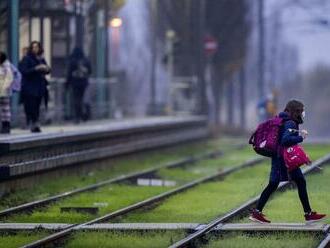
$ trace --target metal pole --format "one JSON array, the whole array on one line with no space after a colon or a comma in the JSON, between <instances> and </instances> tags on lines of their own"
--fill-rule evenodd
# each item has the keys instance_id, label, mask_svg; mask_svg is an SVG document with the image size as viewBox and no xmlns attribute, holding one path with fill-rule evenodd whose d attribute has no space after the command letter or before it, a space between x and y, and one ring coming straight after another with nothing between
<instances>
[{"instance_id":1,"label":"metal pole","mask_svg":"<svg viewBox=\"0 0 330 248\"><path fill-rule=\"evenodd\" d=\"M75 11L75 26L76 32L75 36L76 40L75 44L77 48L78 47L83 48L84 36L84 23L83 8L83 4L85 3L79 0L76 0L74 9Z\"/></svg>"},{"instance_id":2,"label":"metal pole","mask_svg":"<svg viewBox=\"0 0 330 248\"><path fill-rule=\"evenodd\" d=\"M212 74L212 63L211 58L208 58L205 70L205 80L206 86L207 102L208 106L210 106L214 107L215 105L213 96L211 90L212 92L212 79L213 81ZM211 116L212 112L211 110L208 114L208 119L212 121L216 120L215 119L215 116Z\"/></svg>"},{"instance_id":3,"label":"metal pole","mask_svg":"<svg viewBox=\"0 0 330 248\"><path fill-rule=\"evenodd\" d=\"M110 17L109 13L111 8L109 1L110 2L109 0L105 0L105 14L104 19L105 37L105 49L106 53L105 60L105 77L108 77L110 73L109 66L110 65L109 58L109 53L110 49L109 42L109 21Z\"/></svg>"},{"instance_id":4,"label":"metal pole","mask_svg":"<svg viewBox=\"0 0 330 248\"><path fill-rule=\"evenodd\" d=\"M240 85L240 93L239 91L240 97L240 120L241 128L244 130L246 127L245 123L246 121L246 98L245 94L246 82L245 68L243 64L240 71L239 79Z\"/></svg>"},{"instance_id":5,"label":"metal pole","mask_svg":"<svg viewBox=\"0 0 330 248\"><path fill-rule=\"evenodd\" d=\"M71 48L71 44L70 27L70 23L71 19L70 15L67 15L65 19L65 35L66 39L65 37L66 51L66 57L68 58L70 56Z\"/></svg>"},{"instance_id":6,"label":"metal pole","mask_svg":"<svg viewBox=\"0 0 330 248\"><path fill-rule=\"evenodd\" d=\"M270 89L273 90L276 88L277 82L277 73L278 53L278 45L280 38L280 33L281 25L280 21L281 13L279 10L276 10L273 17L274 18L273 33L274 34L272 34L274 38L272 40L271 57L271 72L270 85Z\"/></svg>"},{"instance_id":7,"label":"metal pole","mask_svg":"<svg viewBox=\"0 0 330 248\"><path fill-rule=\"evenodd\" d=\"M17 66L19 59L19 27L19 0L8 0L9 12L9 37L8 41L9 53L10 60L13 64Z\"/></svg>"},{"instance_id":8,"label":"metal pole","mask_svg":"<svg viewBox=\"0 0 330 248\"><path fill-rule=\"evenodd\" d=\"M32 41L32 18L31 14L29 14L28 21L28 43L30 44Z\"/></svg>"},{"instance_id":9,"label":"metal pole","mask_svg":"<svg viewBox=\"0 0 330 248\"><path fill-rule=\"evenodd\" d=\"M200 112L199 114L203 115L207 115L208 109L207 105L206 92L205 74L205 65L204 44L204 39L205 17L205 2L207 1L198 1L198 5L199 9L198 14L199 18L197 19L199 20L198 27L198 72L200 95Z\"/></svg>"},{"instance_id":10,"label":"metal pole","mask_svg":"<svg viewBox=\"0 0 330 248\"><path fill-rule=\"evenodd\" d=\"M9 16L9 31L8 48L10 61L16 66L18 65L19 59L19 7L20 1L18 0L8 0ZM19 100L19 96L16 92L12 95L11 108L12 115L13 121L12 119L13 123L17 123L17 116Z\"/></svg>"},{"instance_id":11,"label":"metal pole","mask_svg":"<svg viewBox=\"0 0 330 248\"><path fill-rule=\"evenodd\" d=\"M150 96L149 111L151 115L153 115L157 114L156 111L156 73L157 65L156 67L157 57L157 35L158 15L158 0L155 0L151 1L151 16L152 36L152 53L151 64L150 85Z\"/></svg>"},{"instance_id":12,"label":"metal pole","mask_svg":"<svg viewBox=\"0 0 330 248\"><path fill-rule=\"evenodd\" d=\"M110 11L111 7L110 2L109 0L105 0L104 5L105 5L104 24L104 30L105 36L104 38L105 42L104 47L105 45L104 70L104 78L106 78L106 82L105 89L107 92L107 99L106 99L108 107L106 110L106 114L109 118L115 110L116 102L114 105L112 101L116 99L112 99L113 94L111 94L114 89L111 87L110 80L110 74L109 63L110 65L109 56L110 47L109 40L109 33L110 35L109 29Z\"/></svg>"},{"instance_id":13,"label":"metal pole","mask_svg":"<svg viewBox=\"0 0 330 248\"><path fill-rule=\"evenodd\" d=\"M227 95L227 119L229 126L232 126L234 121L234 79L233 77L229 83L228 82Z\"/></svg>"},{"instance_id":14,"label":"metal pole","mask_svg":"<svg viewBox=\"0 0 330 248\"><path fill-rule=\"evenodd\" d=\"M104 77L105 69L105 42L106 44L104 35L105 37L104 29L105 31L104 22L105 14L105 10L101 8L100 7L97 11L96 28L96 56L97 54L96 63L96 75L99 79Z\"/></svg>"},{"instance_id":15,"label":"metal pole","mask_svg":"<svg viewBox=\"0 0 330 248\"><path fill-rule=\"evenodd\" d=\"M265 53L264 49L265 45L265 39L264 18L264 0L259 0L258 3L258 24L259 42L259 55L258 62L259 66L258 79L258 87L259 99L263 99L265 92L264 86L265 74L264 68L265 70Z\"/></svg>"},{"instance_id":16,"label":"metal pole","mask_svg":"<svg viewBox=\"0 0 330 248\"><path fill-rule=\"evenodd\" d=\"M97 89L97 95L98 109L99 117L102 118L107 117L107 111L108 107L105 101L106 99L106 82L103 80L105 75L105 60L106 56L105 51L105 34L104 29L105 31L104 22L105 10L101 8L100 7L97 11L96 18L97 16L96 23L96 67Z\"/></svg>"},{"instance_id":17,"label":"metal pole","mask_svg":"<svg viewBox=\"0 0 330 248\"><path fill-rule=\"evenodd\" d=\"M40 31L39 29L40 35L40 43L41 43L43 47L44 45L44 18L45 12L44 14L45 8L45 2L44 0L40 0Z\"/></svg>"},{"instance_id":18,"label":"metal pole","mask_svg":"<svg viewBox=\"0 0 330 248\"><path fill-rule=\"evenodd\" d=\"M175 86L173 82L174 72L174 63L173 44L175 37L175 32L172 30L168 30L167 33L167 44L168 64L168 76L170 92L169 95L169 107L170 111L174 113L175 107Z\"/></svg>"}]
</instances>

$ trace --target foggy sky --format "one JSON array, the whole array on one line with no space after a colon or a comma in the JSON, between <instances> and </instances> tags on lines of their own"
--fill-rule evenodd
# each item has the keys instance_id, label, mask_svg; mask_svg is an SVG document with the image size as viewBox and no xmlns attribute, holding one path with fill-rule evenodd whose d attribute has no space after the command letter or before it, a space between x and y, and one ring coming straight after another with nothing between
<instances>
[{"instance_id":1,"label":"foggy sky","mask_svg":"<svg viewBox=\"0 0 330 248\"><path fill-rule=\"evenodd\" d=\"M315 23L315 19L322 18L330 20L329 8L328 4L319 0L311 0L305 1L301 0L302 4L300 5L294 5L294 0L266 0L266 16L277 7L281 5L282 25L285 39L291 44L292 44L298 49L299 57L299 69L303 71L309 70L316 65L321 63L330 65L330 58L329 54L330 44L330 25L327 27Z\"/></svg>"}]
</instances>

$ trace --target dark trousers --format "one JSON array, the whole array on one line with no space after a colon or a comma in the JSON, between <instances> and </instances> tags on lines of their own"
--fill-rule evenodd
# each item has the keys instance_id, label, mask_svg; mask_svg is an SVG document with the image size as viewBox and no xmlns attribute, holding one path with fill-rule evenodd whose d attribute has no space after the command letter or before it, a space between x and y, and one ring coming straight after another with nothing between
<instances>
[{"instance_id":1,"label":"dark trousers","mask_svg":"<svg viewBox=\"0 0 330 248\"><path fill-rule=\"evenodd\" d=\"M1 97L0 98L0 110L1 122L10 122L11 120L10 100L10 97L6 96L3 96Z\"/></svg>"},{"instance_id":2,"label":"dark trousers","mask_svg":"<svg viewBox=\"0 0 330 248\"><path fill-rule=\"evenodd\" d=\"M73 100L75 115L74 114L75 121L79 121L83 119L83 107L84 101L83 103L85 91L87 86L80 86L78 87L72 87Z\"/></svg>"},{"instance_id":3,"label":"dark trousers","mask_svg":"<svg viewBox=\"0 0 330 248\"><path fill-rule=\"evenodd\" d=\"M32 123L33 124L34 124L39 121L40 107L42 99L42 97L38 97L29 95L24 95L24 108L26 116L26 120L28 125Z\"/></svg>"},{"instance_id":4,"label":"dark trousers","mask_svg":"<svg viewBox=\"0 0 330 248\"><path fill-rule=\"evenodd\" d=\"M310 204L309 202L305 179L302 177L292 177L291 179L296 183L298 190L299 197L305 213L309 213L311 210ZM269 181L269 183L264 190L261 195L257 205L257 210L262 211L272 193L275 192L280 182L276 181Z\"/></svg>"}]
</instances>

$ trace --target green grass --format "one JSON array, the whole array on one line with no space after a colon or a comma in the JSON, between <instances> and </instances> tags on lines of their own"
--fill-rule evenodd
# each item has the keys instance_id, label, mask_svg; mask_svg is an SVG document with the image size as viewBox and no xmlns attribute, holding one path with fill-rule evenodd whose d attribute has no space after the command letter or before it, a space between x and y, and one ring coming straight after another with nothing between
<instances>
[{"instance_id":1,"label":"green grass","mask_svg":"<svg viewBox=\"0 0 330 248\"><path fill-rule=\"evenodd\" d=\"M167 247L176 241L181 239L186 235L182 232L171 232L167 231L167 232L109 232L87 232L89 233L82 232L76 233L68 242L65 246L67 248L78 248L76 247L92 248L96 247L101 248L126 248L130 247L139 248L160 248Z\"/></svg>"},{"instance_id":2,"label":"green grass","mask_svg":"<svg viewBox=\"0 0 330 248\"><path fill-rule=\"evenodd\" d=\"M205 174L205 175L212 174L224 168L232 167L236 165L238 165L246 161L257 157L259 155L256 155L254 151L249 147L247 147L243 149L238 151L232 151L216 160L213 159L204 161L188 168L188 170L194 173L198 173Z\"/></svg>"},{"instance_id":3,"label":"green grass","mask_svg":"<svg viewBox=\"0 0 330 248\"><path fill-rule=\"evenodd\" d=\"M223 237L219 238L213 238L207 245L202 247L209 248L219 248L223 247L228 248L262 248L266 247L269 248L289 248L293 247L298 248L305 248L316 247L320 241L320 237L311 234L303 233L277 233L260 235L250 235L242 233L226 233Z\"/></svg>"},{"instance_id":4,"label":"green grass","mask_svg":"<svg viewBox=\"0 0 330 248\"><path fill-rule=\"evenodd\" d=\"M179 222L207 222L219 215L223 215L230 210L240 205L247 200L259 194L268 182L270 166L268 160L264 165L253 168L248 168L230 175L223 181L212 182L204 184L172 197L168 199L162 204L150 211L146 212L142 210L137 211L121 219L124 222ZM321 157L329 152L329 146L306 146L306 150L310 155L314 159ZM285 202L278 205L281 206L286 206ZM248 148L245 152L249 156ZM233 155L233 159L238 157L237 155ZM278 209L284 209L282 207Z\"/></svg>"},{"instance_id":5,"label":"green grass","mask_svg":"<svg viewBox=\"0 0 330 248\"><path fill-rule=\"evenodd\" d=\"M326 154L330 153L330 145L312 145L308 144L303 146L306 152L310 157L313 160L315 160L321 157L326 155Z\"/></svg>"},{"instance_id":6,"label":"green grass","mask_svg":"<svg viewBox=\"0 0 330 248\"><path fill-rule=\"evenodd\" d=\"M33 223L81 223L97 217L114 211L126 206L145 199L171 189L168 187L149 187L145 186L139 187L124 185L110 185L112 186L104 187L96 191L77 195L73 197L51 205L46 208L37 210L30 214L21 214L12 216L3 221L10 222ZM73 211L61 213L60 208L63 207L94 207L96 203L107 204L107 205L99 206L99 211L98 215L95 215L79 213Z\"/></svg>"},{"instance_id":7,"label":"green grass","mask_svg":"<svg viewBox=\"0 0 330 248\"><path fill-rule=\"evenodd\" d=\"M60 213L60 207L93 207L93 204L98 202L105 203L109 203L108 207L101 207L100 215L111 212L128 205L147 198L172 189L171 187L143 187L131 185L111 185L100 188L96 191L83 193L55 203L44 209L38 209L31 214L23 214L12 216L4 221L13 222L57 222L76 223L89 220L94 216L78 213ZM175 179L180 184L203 176L199 174L194 174L194 178L191 177L191 172L182 170L179 174L180 169L172 169L167 171L169 171L174 173L170 179ZM240 153L243 152L243 158L245 158L246 151L236 151L236 157L240 159ZM217 166L221 167L222 161L227 161L222 158L219 158L213 161L219 161ZM168 179L169 175L165 178ZM212 165L214 169L216 167Z\"/></svg>"},{"instance_id":8,"label":"green grass","mask_svg":"<svg viewBox=\"0 0 330 248\"><path fill-rule=\"evenodd\" d=\"M175 181L179 184L183 184L186 182L192 181L197 179L204 175L200 173L196 173L180 168L167 169L165 168L158 171L157 171L156 175L161 178L165 180L168 180Z\"/></svg>"},{"instance_id":9,"label":"green grass","mask_svg":"<svg viewBox=\"0 0 330 248\"><path fill-rule=\"evenodd\" d=\"M15 248L20 247L24 245L45 237L47 233L42 231L34 232L30 232L22 231L16 234L0 233L0 248Z\"/></svg>"},{"instance_id":10,"label":"green grass","mask_svg":"<svg viewBox=\"0 0 330 248\"><path fill-rule=\"evenodd\" d=\"M267 163L253 168L247 168L232 174L227 177L222 181L216 181L203 184L182 193L169 198L160 205L153 209L146 212L141 209L122 218L120 221L128 223L131 222L147 222L151 223L176 222L191 222L204 223L209 221L214 218L227 212L233 208L240 205L246 200L258 194L267 182L269 166Z\"/></svg>"},{"instance_id":11,"label":"green grass","mask_svg":"<svg viewBox=\"0 0 330 248\"><path fill-rule=\"evenodd\" d=\"M125 158L111 159L106 160L109 165L102 169L98 168L86 174L77 176L77 175L64 176L55 180L43 179L36 186L16 191L1 197L0 209L3 209L21 204L30 201L41 199L49 196L84 186L98 182L98 181L116 177L124 174L136 172L145 169L151 168L186 156L199 154L209 150L223 148L225 149L238 142L239 140L224 138L223 139L211 140L199 142L193 142L189 145L185 144L180 146L176 146L171 148L165 148L154 151L145 152L134 155L125 156Z\"/></svg>"},{"instance_id":12,"label":"green grass","mask_svg":"<svg viewBox=\"0 0 330 248\"><path fill-rule=\"evenodd\" d=\"M248 147L238 151L231 151L220 157L216 159L209 159L198 162L192 165L191 164L182 168L177 168L171 169L165 168L158 171L157 174L160 177L166 180L173 180L178 182L183 183L194 180L201 177L210 175L220 171L226 168L236 166L246 161L257 157L250 147Z\"/></svg>"}]
</instances>

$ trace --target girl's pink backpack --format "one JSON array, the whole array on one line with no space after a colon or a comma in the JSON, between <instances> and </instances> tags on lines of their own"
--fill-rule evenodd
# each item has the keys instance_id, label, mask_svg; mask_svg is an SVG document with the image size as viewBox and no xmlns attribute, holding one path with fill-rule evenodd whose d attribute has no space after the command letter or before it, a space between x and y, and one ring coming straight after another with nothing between
<instances>
[{"instance_id":1,"label":"girl's pink backpack","mask_svg":"<svg viewBox=\"0 0 330 248\"><path fill-rule=\"evenodd\" d=\"M251 144L256 153L268 157L277 156L279 149L279 130L283 123L283 119L277 116L275 117L270 119L258 125L257 129L256 130L252 135L249 140L249 144Z\"/></svg>"},{"instance_id":2,"label":"girl's pink backpack","mask_svg":"<svg viewBox=\"0 0 330 248\"><path fill-rule=\"evenodd\" d=\"M289 172L305 164L309 164L312 162L311 161L300 145L293 145L295 146L288 147L283 149L283 155L285 164L288 169Z\"/></svg>"}]
</instances>

